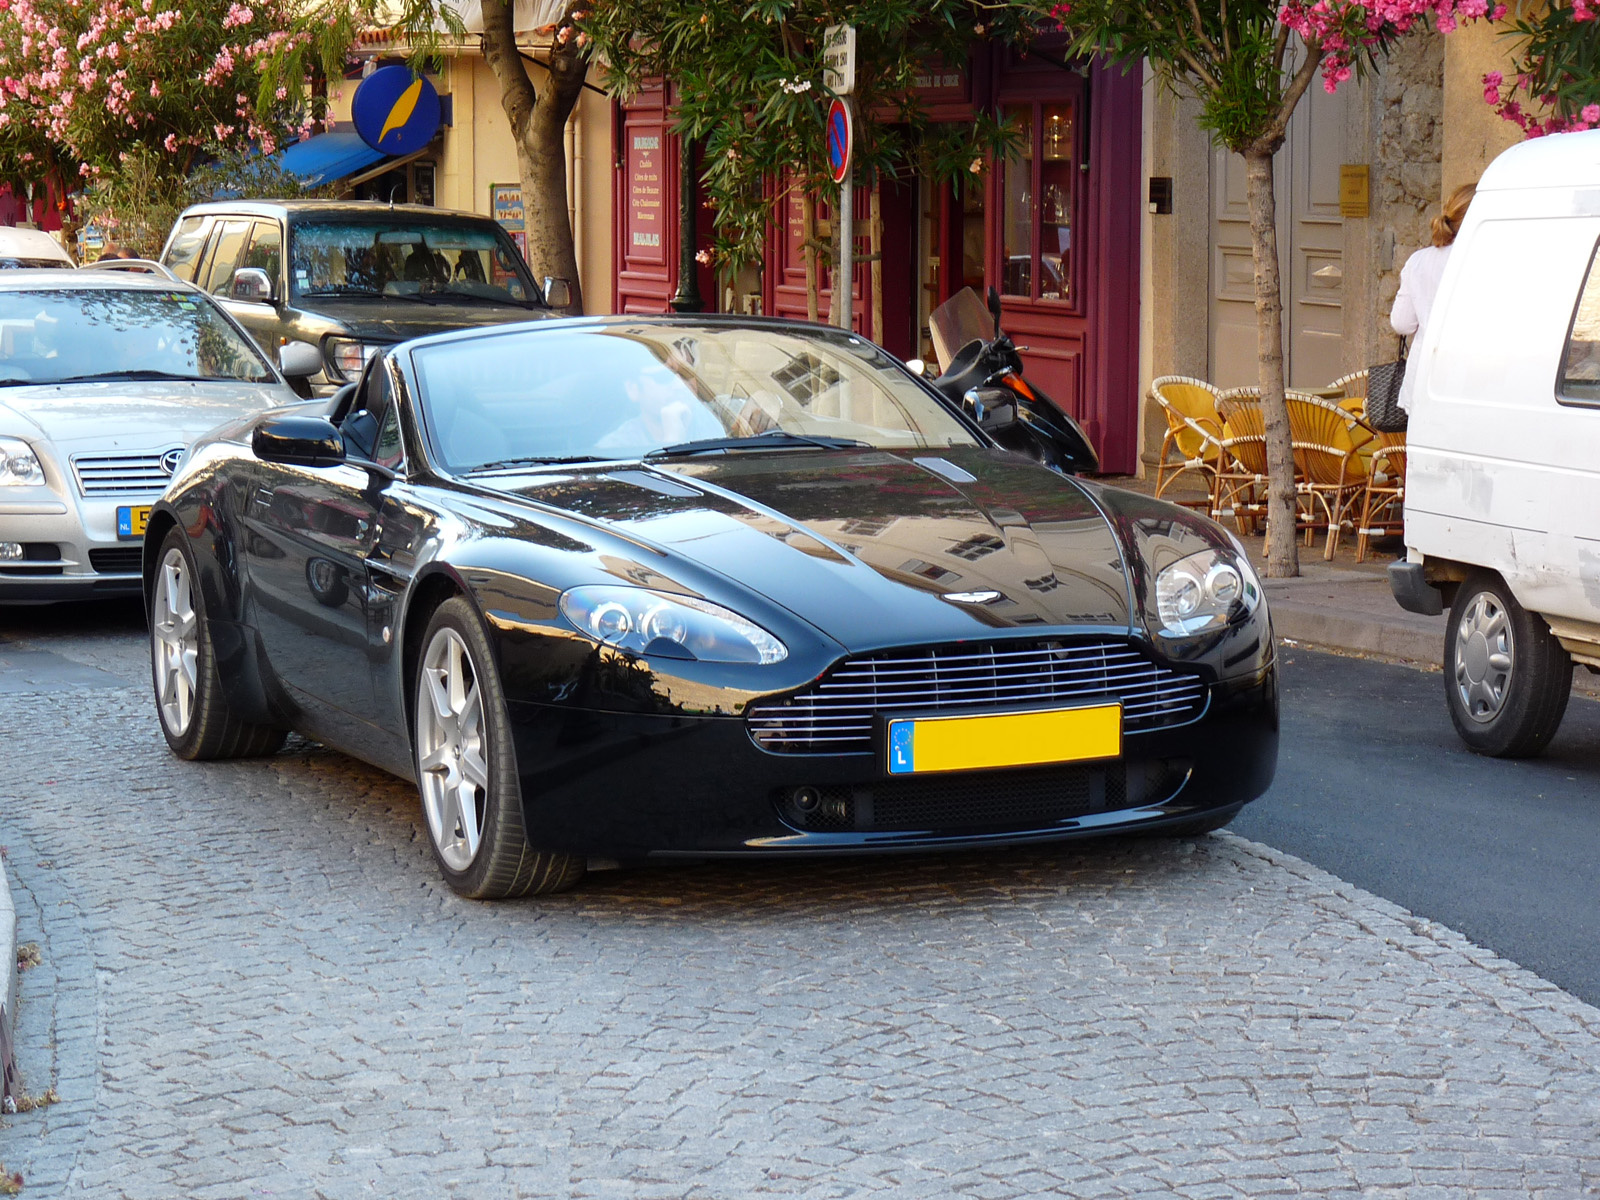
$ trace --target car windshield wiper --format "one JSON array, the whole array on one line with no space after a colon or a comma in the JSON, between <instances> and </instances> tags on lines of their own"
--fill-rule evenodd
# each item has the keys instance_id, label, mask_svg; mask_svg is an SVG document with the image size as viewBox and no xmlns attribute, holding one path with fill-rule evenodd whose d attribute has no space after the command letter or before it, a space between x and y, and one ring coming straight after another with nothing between
<instances>
[{"instance_id":1,"label":"car windshield wiper","mask_svg":"<svg viewBox=\"0 0 1600 1200\"><path fill-rule=\"evenodd\" d=\"M799 434L784 430L772 430L748 437L725 437L700 439L661 447L644 454L645 459L755 449L785 449L807 446L830 450L847 449L869 449L871 444L854 439L817 435Z\"/></svg>"},{"instance_id":2,"label":"car windshield wiper","mask_svg":"<svg viewBox=\"0 0 1600 1200\"><path fill-rule=\"evenodd\" d=\"M41 384L64 384L110 380L155 381L179 381L190 382L226 379L222 376L206 376L177 373L151 369L127 369L84 374L34 381Z\"/></svg>"},{"instance_id":3,"label":"car windshield wiper","mask_svg":"<svg viewBox=\"0 0 1600 1200\"><path fill-rule=\"evenodd\" d=\"M386 298L381 290L344 285L334 285L328 287L312 289L301 289L297 294L302 297L328 297L332 296L374 298Z\"/></svg>"},{"instance_id":4,"label":"car windshield wiper","mask_svg":"<svg viewBox=\"0 0 1600 1200\"><path fill-rule=\"evenodd\" d=\"M511 458L475 465L465 470L470 473L511 468L521 466L537 466L597 462L612 461L604 457L589 455L576 455L574 456L535 456Z\"/></svg>"}]
</instances>

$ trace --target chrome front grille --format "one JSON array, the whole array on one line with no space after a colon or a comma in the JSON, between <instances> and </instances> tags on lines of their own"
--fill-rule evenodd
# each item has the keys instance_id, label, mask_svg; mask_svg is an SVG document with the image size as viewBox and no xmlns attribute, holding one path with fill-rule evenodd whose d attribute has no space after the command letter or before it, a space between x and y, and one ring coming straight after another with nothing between
<instances>
[{"instance_id":1,"label":"chrome front grille","mask_svg":"<svg viewBox=\"0 0 1600 1200\"><path fill-rule=\"evenodd\" d=\"M162 465L163 453L111 455L79 455L71 460L80 491L85 497L158 493L166 487L172 473Z\"/></svg>"},{"instance_id":2,"label":"chrome front grille","mask_svg":"<svg viewBox=\"0 0 1600 1200\"><path fill-rule=\"evenodd\" d=\"M806 690L784 701L753 706L746 716L752 737L762 748L777 753L807 754L872 753L875 717L879 714L985 708L1020 708L1113 699L1123 704L1124 729L1134 731L1178 724L1198 716L1206 702L1206 686L1199 678L1155 664L1126 642L1033 641L889 651L848 659Z\"/></svg>"}]
</instances>

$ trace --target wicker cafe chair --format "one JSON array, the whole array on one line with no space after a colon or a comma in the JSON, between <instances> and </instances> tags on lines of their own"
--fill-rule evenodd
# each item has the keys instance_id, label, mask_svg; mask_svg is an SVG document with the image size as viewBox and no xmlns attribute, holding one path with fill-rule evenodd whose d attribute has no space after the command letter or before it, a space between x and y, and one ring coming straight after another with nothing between
<instances>
[{"instance_id":1,"label":"wicker cafe chair","mask_svg":"<svg viewBox=\"0 0 1600 1200\"><path fill-rule=\"evenodd\" d=\"M1152 382L1148 395L1161 409L1169 425L1163 438L1158 462L1155 495L1161 499L1173 483L1189 472L1197 473L1206 487L1205 499L1178 500L1182 504L1214 510L1216 506L1216 481L1224 460L1222 446L1223 428L1217 405L1220 393L1213 385L1195 378L1174 375L1157 378Z\"/></svg>"},{"instance_id":2,"label":"wicker cafe chair","mask_svg":"<svg viewBox=\"0 0 1600 1200\"><path fill-rule=\"evenodd\" d=\"M1358 399L1364 402L1368 387L1368 371L1363 369L1334 379L1324 390L1328 392L1339 391L1340 397L1335 399L1335 403L1339 403L1341 407L1347 407L1341 401Z\"/></svg>"},{"instance_id":3,"label":"wicker cafe chair","mask_svg":"<svg viewBox=\"0 0 1600 1200\"><path fill-rule=\"evenodd\" d=\"M1329 561L1336 551L1341 530L1368 482L1368 467L1358 451L1377 435L1362 418L1312 394L1288 391L1286 398L1296 471L1296 492L1300 513L1297 526L1304 529L1309 546L1317 528L1328 529L1324 558Z\"/></svg>"},{"instance_id":4,"label":"wicker cafe chair","mask_svg":"<svg viewBox=\"0 0 1600 1200\"><path fill-rule=\"evenodd\" d=\"M1404 432L1389 433L1379 432L1373 442L1367 483L1363 493L1362 510L1357 530L1356 562L1363 562L1373 538L1404 533L1403 509L1406 468L1406 436Z\"/></svg>"},{"instance_id":5,"label":"wicker cafe chair","mask_svg":"<svg viewBox=\"0 0 1600 1200\"><path fill-rule=\"evenodd\" d=\"M1232 515L1240 532L1253 534L1258 520L1264 520L1266 509L1265 488L1268 476L1265 437L1265 425L1257 390L1252 388L1236 388L1223 393L1218 399L1218 409L1223 421L1223 464L1218 473L1213 515L1216 520Z\"/></svg>"}]
</instances>

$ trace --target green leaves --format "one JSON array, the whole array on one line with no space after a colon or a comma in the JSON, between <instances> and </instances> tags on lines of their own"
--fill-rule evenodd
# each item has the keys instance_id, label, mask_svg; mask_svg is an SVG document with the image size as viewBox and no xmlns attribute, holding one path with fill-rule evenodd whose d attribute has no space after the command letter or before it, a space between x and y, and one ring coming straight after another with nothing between
<instances>
[{"instance_id":1,"label":"green leaves","mask_svg":"<svg viewBox=\"0 0 1600 1200\"><path fill-rule=\"evenodd\" d=\"M1038 8L1011 0L680 0L603 0L587 7L578 25L592 38L597 60L606 64L606 84L621 95L631 95L648 80L665 77L674 82L676 128L703 143L702 178L706 197L717 213L716 260L729 271L762 260L776 207L797 187L825 199L835 194L826 163L824 120L832 96L824 88L820 45L825 27L846 21L857 26L857 94L852 98L855 117L855 175L865 181L918 167L951 178L1006 146L1006 133L986 116L968 126L934 125L914 102L914 79L930 58L965 65L974 37L995 37L1025 43L1037 28Z\"/></svg>"}]
</instances>

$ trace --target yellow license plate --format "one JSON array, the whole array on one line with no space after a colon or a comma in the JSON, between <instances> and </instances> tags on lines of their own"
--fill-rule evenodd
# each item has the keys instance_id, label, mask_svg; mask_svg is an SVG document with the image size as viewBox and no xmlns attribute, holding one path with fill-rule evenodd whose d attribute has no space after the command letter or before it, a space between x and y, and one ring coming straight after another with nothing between
<instances>
[{"instance_id":1,"label":"yellow license plate","mask_svg":"<svg viewBox=\"0 0 1600 1200\"><path fill-rule=\"evenodd\" d=\"M116 509L118 538L126 539L141 538L145 533L152 506L121 506Z\"/></svg>"},{"instance_id":2,"label":"yellow license plate","mask_svg":"<svg viewBox=\"0 0 1600 1200\"><path fill-rule=\"evenodd\" d=\"M1119 757L1121 750L1121 705L1114 703L1095 706L993 715L890 719L887 724L887 764L891 775L1045 765Z\"/></svg>"}]
</instances>

